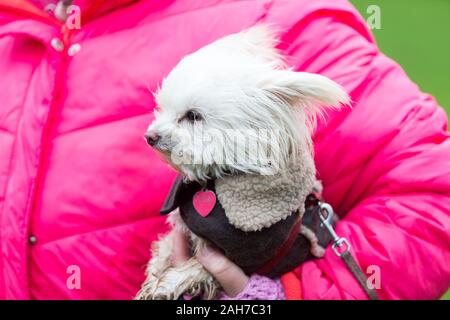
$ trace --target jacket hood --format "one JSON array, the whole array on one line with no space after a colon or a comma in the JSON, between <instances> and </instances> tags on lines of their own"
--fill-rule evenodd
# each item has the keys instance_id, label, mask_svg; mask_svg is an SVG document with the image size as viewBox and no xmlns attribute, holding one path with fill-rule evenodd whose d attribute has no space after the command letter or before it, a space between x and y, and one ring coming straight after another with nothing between
<instances>
[{"instance_id":1,"label":"jacket hood","mask_svg":"<svg viewBox=\"0 0 450 320\"><path fill-rule=\"evenodd\" d=\"M50 0L46 1L38 0L33 1L29 0L0 0L0 9L8 10L17 14L27 16L37 17L56 23L60 23L56 19L43 9L45 5L52 2L56 3L59 2ZM80 7L83 20L92 20L94 17L99 16L112 11L116 9L140 0L118 0L114 1L100 0L74 0L72 4Z\"/></svg>"}]
</instances>

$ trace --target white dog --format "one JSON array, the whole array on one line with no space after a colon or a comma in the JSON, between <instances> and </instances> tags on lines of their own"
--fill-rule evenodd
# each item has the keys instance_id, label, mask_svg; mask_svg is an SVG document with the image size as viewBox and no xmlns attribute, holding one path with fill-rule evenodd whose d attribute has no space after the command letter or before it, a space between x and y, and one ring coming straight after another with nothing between
<instances>
[{"instance_id":1,"label":"white dog","mask_svg":"<svg viewBox=\"0 0 450 320\"><path fill-rule=\"evenodd\" d=\"M314 126L316 117L327 107L337 108L349 102L349 97L339 85L324 76L309 73L292 71L285 66L284 59L276 49L277 41L276 35L268 26L257 26L245 31L222 38L183 58L164 80L155 96L158 108L155 112L155 121L149 126L146 136L149 143L167 158L168 162L184 176L186 181L195 181L206 187L209 180L213 181L215 191L230 224L246 233L264 230L281 221L285 220L295 211L302 215L306 196L318 185L312 153L311 130ZM220 288L217 283L195 258L195 254L209 239L203 239L191 231L177 209L168 219L174 228L181 228L190 235L193 256L185 265L176 268L171 266L170 258L172 242L170 233L154 245L152 258L147 268L148 277L137 296L138 299L176 299L185 293L193 295L202 294L207 298L213 298ZM303 227L301 233L311 241L313 254L319 256L324 252L308 229Z\"/></svg>"}]
</instances>

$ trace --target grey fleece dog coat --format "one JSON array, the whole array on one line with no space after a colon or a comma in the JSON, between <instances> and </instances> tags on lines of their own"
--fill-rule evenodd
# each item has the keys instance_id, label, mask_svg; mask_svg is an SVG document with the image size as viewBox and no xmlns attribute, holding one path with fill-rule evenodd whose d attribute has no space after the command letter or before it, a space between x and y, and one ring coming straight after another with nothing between
<instances>
[{"instance_id":1,"label":"grey fleece dog coat","mask_svg":"<svg viewBox=\"0 0 450 320\"><path fill-rule=\"evenodd\" d=\"M177 177L167 198L160 212L164 216L179 207L180 214L184 222L193 233L215 245L231 260L243 269L246 274L251 274L256 272L275 256L286 241L298 218L298 211L292 212L288 217L258 231L242 231L230 223L218 198L212 211L205 217L201 216L194 207L192 200L196 192L204 189L198 182L184 182L181 177ZM299 233L289 250L273 268L264 275L270 277L278 277L294 269L304 262L315 258L310 251L311 243L305 236ZM310 229L317 236L318 244L325 248L331 240L328 234L320 225L320 219L317 211L319 207L306 201L305 206L305 213L302 218L302 224ZM207 189L215 192L215 181L208 181Z\"/></svg>"}]
</instances>

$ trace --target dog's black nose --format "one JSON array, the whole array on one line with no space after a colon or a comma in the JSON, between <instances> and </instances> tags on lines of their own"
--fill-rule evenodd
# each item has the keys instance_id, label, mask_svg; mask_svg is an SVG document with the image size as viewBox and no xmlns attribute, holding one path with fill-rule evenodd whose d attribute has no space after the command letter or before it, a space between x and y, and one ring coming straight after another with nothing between
<instances>
[{"instance_id":1,"label":"dog's black nose","mask_svg":"<svg viewBox=\"0 0 450 320\"><path fill-rule=\"evenodd\" d=\"M160 138L161 137L157 134L150 133L146 133L145 136L147 142L150 146L154 146L156 145Z\"/></svg>"}]
</instances>

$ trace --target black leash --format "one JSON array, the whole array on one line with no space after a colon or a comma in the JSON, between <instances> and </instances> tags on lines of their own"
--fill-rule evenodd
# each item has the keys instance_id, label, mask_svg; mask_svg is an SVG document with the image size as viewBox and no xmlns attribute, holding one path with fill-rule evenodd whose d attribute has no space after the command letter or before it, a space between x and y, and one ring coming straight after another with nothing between
<instances>
[{"instance_id":1,"label":"black leash","mask_svg":"<svg viewBox=\"0 0 450 320\"><path fill-rule=\"evenodd\" d=\"M322 222L321 227L325 227L328 232L332 238L333 242L332 249L335 254L343 261L346 267L351 273L355 278L360 286L366 293L370 300L379 300L378 296L374 289L369 286L367 279L365 275L350 252L350 245L347 239L337 235L332 225L334 213L333 208L327 203L319 201L318 204L320 206L320 210L318 211L321 222Z\"/></svg>"}]
</instances>

